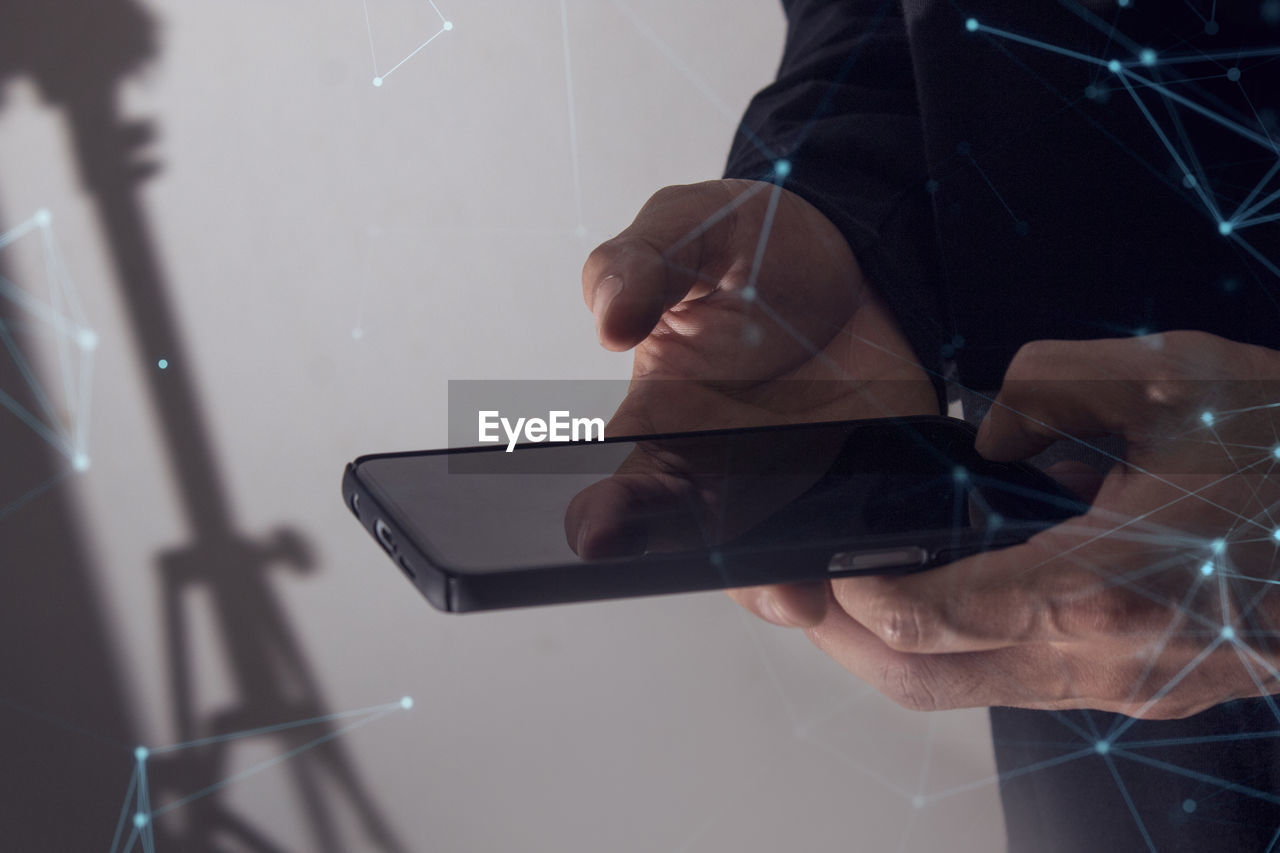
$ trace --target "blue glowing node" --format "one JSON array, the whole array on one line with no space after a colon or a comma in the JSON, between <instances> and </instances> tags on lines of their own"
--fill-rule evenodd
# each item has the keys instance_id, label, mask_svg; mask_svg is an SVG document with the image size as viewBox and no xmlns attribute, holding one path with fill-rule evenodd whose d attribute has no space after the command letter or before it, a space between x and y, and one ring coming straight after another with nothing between
<instances>
[{"instance_id":1,"label":"blue glowing node","mask_svg":"<svg viewBox=\"0 0 1280 853\"><path fill-rule=\"evenodd\" d=\"M1280 22L1280 0L1267 0L1260 8L1261 17L1264 22L1274 25Z\"/></svg>"},{"instance_id":2,"label":"blue glowing node","mask_svg":"<svg viewBox=\"0 0 1280 853\"><path fill-rule=\"evenodd\" d=\"M451 31L455 25L450 21L445 21L443 24L443 29L446 31Z\"/></svg>"},{"instance_id":3,"label":"blue glowing node","mask_svg":"<svg viewBox=\"0 0 1280 853\"><path fill-rule=\"evenodd\" d=\"M169 364L167 359L162 358L158 360L157 365L159 369L163 370L168 368Z\"/></svg>"},{"instance_id":4,"label":"blue glowing node","mask_svg":"<svg viewBox=\"0 0 1280 853\"><path fill-rule=\"evenodd\" d=\"M953 471L953 476L956 482L963 483L967 481L969 476L969 473L965 467L956 467Z\"/></svg>"},{"instance_id":5,"label":"blue glowing node","mask_svg":"<svg viewBox=\"0 0 1280 853\"><path fill-rule=\"evenodd\" d=\"M1131 0L1117 0L1118 6L1124 8L1128 6Z\"/></svg>"},{"instance_id":6,"label":"blue glowing node","mask_svg":"<svg viewBox=\"0 0 1280 853\"><path fill-rule=\"evenodd\" d=\"M87 351L96 349L99 341L98 335L93 330L87 329L82 329L77 333L76 338L77 343L80 348Z\"/></svg>"},{"instance_id":7,"label":"blue glowing node","mask_svg":"<svg viewBox=\"0 0 1280 853\"><path fill-rule=\"evenodd\" d=\"M140 829L145 826L146 826L149 821L148 817L145 813L139 812L134 814L134 826Z\"/></svg>"},{"instance_id":8,"label":"blue glowing node","mask_svg":"<svg viewBox=\"0 0 1280 853\"><path fill-rule=\"evenodd\" d=\"M779 177L786 177L791 173L792 165L789 160L781 159L774 163L774 173Z\"/></svg>"},{"instance_id":9,"label":"blue glowing node","mask_svg":"<svg viewBox=\"0 0 1280 853\"><path fill-rule=\"evenodd\" d=\"M90 466L90 459L85 453L77 453L73 459L73 466L76 471L81 472L87 471Z\"/></svg>"},{"instance_id":10,"label":"blue glowing node","mask_svg":"<svg viewBox=\"0 0 1280 853\"><path fill-rule=\"evenodd\" d=\"M1232 626L1224 626L1220 633L1222 638L1229 641L1235 639L1236 633Z\"/></svg>"},{"instance_id":11,"label":"blue glowing node","mask_svg":"<svg viewBox=\"0 0 1280 853\"><path fill-rule=\"evenodd\" d=\"M1234 82L1239 80L1241 76L1241 70L1237 67L1232 67L1226 72L1227 79Z\"/></svg>"},{"instance_id":12,"label":"blue glowing node","mask_svg":"<svg viewBox=\"0 0 1280 853\"><path fill-rule=\"evenodd\" d=\"M1183 801L1182 806L1183 811L1189 814L1194 812L1196 810L1197 804L1194 799L1187 799Z\"/></svg>"},{"instance_id":13,"label":"blue glowing node","mask_svg":"<svg viewBox=\"0 0 1280 853\"><path fill-rule=\"evenodd\" d=\"M1280 460L1280 446L1273 449L1272 454L1274 459Z\"/></svg>"},{"instance_id":14,"label":"blue glowing node","mask_svg":"<svg viewBox=\"0 0 1280 853\"><path fill-rule=\"evenodd\" d=\"M1207 561L1200 566L1200 573L1204 576L1208 576L1214 573L1214 566L1212 562Z\"/></svg>"},{"instance_id":15,"label":"blue glowing node","mask_svg":"<svg viewBox=\"0 0 1280 853\"><path fill-rule=\"evenodd\" d=\"M1155 51L1149 48L1142 50L1139 55L1140 60L1143 65L1150 67L1155 65L1157 60L1157 55Z\"/></svg>"},{"instance_id":16,"label":"blue glowing node","mask_svg":"<svg viewBox=\"0 0 1280 853\"><path fill-rule=\"evenodd\" d=\"M149 751L147 747L143 746L138 746L134 752L135 758L139 761L145 761L149 755Z\"/></svg>"},{"instance_id":17,"label":"blue glowing node","mask_svg":"<svg viewBox=\"0 0 1280 853\"><path fill-rule=\"evenodd\" d=\"M52 221L52 215L50 211L46 209L40 209L34 214L33 219L34 223L40 227L48 227Z\"/></svg>"},{"instance_id":18,"label":"blue glowing node","mask_svg":"<svg viewBox=\"0 0 1280 853\"><path fill-rule=\"evenodd\" d=\"M375 87L381 87L384 81L381 76L376 76L372 81L372 85Z\"/></svg>"},{"instance_id":19,"label":"blue glowing node","mask_svg":"<svg viewBox=\"0 0 1280 853\"><path fill-rule=\"evenodd\" d=\"M1209 35L1215 35L1219 30L1219 23L1215 20L1210 20L1205 23L1204 28L1205 33Z\"/></svg>"},{"instance_id":20,"label":"blue glowing node","mask_svg":"<svg viewBox=\"0 0 1280 853\"><path fill-rule=\"evenodd\" d=\"M1098 741L1095 745L1094 750L1100 755L1105 755L1109 752L1110 746L1109 742L1105 741Z\"/></svg>"},{"instance_id":21,"label":"blue glowing node","mask_svg":"<svg viewBox=\"0 0 1280 853\"><path fill-rule=\"evenodd\" d=\"M1233 230L1233 226L1231 222L1224 221L1219 223L1218 230L1222 236L1227 236L1231 234Z\"/></svg>"},{"instance_id":22,"label":"blue glowing node","mask_svg":"<svg viewBox=\"0 0 1280 853\"><path fill-rule=\"evenodd\" d=\"M1190 174L1185 174L1183 180L1183 186L1189 189L1194 188L1197 184L1196 178Z\"/></svg>"},{"instance_id":23,"label":"blue glowing node","mask_svg":"<svg viewBox=\"0 0 1280 853\"><path fill-rule=\"evenodd\" d=\"M414 705L414 701L412 697L406 696L401 699L399 703L402 709L407 710L411 709Z\"/></svg>"},{"instance_id":24,"label":"blue glowing node","mask_svg":"<svg viewBox=\"0 0 1280 853\"><path fill-rule=\"evenodd\" d=\"M1122 67L1120 61L1113 59L1107 63L1107 69L1113 73L1120 73Z\"/></svg>"},{"instance_id":25,"label":"blue glowing node","mask_svg":"<svg viewBox=\"0 0 1280 853\"><path fill-rule=\"evenodd\" d=\"M1211 426L1214 424L1215 420L1213 413L1208 411L1206 411L1201 414L1200 419L1206 426Z\"/></svg>"},{"instance_id":26,"label":"blue glowing node","mask_svg":"<svg viewBox=\"0 0 1280 853\"><path fill-rule=\"evenodd\" d=\"M912 799L912 806L917 809L922 808L925 802L923 796L919 795L915 795Z\"/></svg>"},{"instance_id":27,"label":"blue glowing node","mask_svg":"<svg viewBox=\"0 0 1280 853\"><path fill-rule=\"evenodd\" d=\"M752 302L756 297L756 290L754 286L750 286L742 289L742 297L745 301Z\"/></svg>"},{"instance_id":28,"label":"blue glowing node","mask_svg":"<svg viewBox=\"0 0 1280 853\"><path fill-rule=\"evenodd\" d=\"M1226 547L1226 540L1220 538L1213 541L1211 545L1211 548L1214 554L1219 554L1223 553Z\"/></svg>"},{"instance_id":29,"label":"blue glowing node","mask_svg":"<svg viewBox=\"0 0 1280 853\"><path fill-rule=\"evenodd\" d=\"M976 32L979 28L979 23L976 18L970 18L966 20L965 26L969 32Z\"/></svg>"},{"instance_id":30,"label":"blue glowing node","mask_svg":"<svg viewBox=\"0 0 1280 853\"><path fill-rule=\"evenodd\" d=\"M1272 537L1276 542L1280 543L1280 528L1276 528L1273 532Z\"/></svg>"}]
</instances>

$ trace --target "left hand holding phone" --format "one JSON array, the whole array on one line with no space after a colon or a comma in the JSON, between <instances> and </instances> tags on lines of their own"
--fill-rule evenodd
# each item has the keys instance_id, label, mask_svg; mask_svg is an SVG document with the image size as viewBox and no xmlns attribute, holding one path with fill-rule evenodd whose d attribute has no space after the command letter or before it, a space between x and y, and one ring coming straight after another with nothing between
<instances>
[{"instance_id":1,"label":"left hand holding phone","mask_svg":"<svg viewBox=\"0 0 1280 853\"><path fill-rule=\"evenodd\" d=\"M1274 395L1280 381L1280 352L1237 343L1200 332L1172 332L1157 336L1080 342L1038 341L1023 347L1010 365L997 400L979 433L976 449L992 460L1030 457L1061 437L1125 436L1128 450L1102 481L1087 513L1048 529L1021 545L979 554L917 576L835 579L824 620L807 631L813 642L849 670L907 708L927 710L996 705L1048 710L1088 708L1158 719L1186 717L1232 699L1266 695L1280 690L1280 652L1274 640L1280 620L1280 595L1275 594L1280 476L1275 476L1280 419Z\"/></svg>"}]
</instances>

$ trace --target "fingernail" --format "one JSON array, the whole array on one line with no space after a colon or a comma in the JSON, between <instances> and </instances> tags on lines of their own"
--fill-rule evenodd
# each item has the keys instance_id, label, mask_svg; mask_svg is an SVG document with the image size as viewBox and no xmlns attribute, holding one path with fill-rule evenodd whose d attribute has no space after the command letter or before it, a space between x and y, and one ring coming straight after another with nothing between
<instances>
[{"instance_id":1,"label":"fingernail","mask_svg":"<svg viewBox=\"0 0 1280 853\"><path fill-rule=\"evenodd\" d=\"M785 615L775 596L770 593L762 593L757 603L758 610L763 619L771 623L783 627L793 627L794 623Z\"/></svg>"},{"instance_id":2,"label":"fingernail","mask_svg":"<svg viewBox=\"0 0 1280 853\"><path fill-rule=\"evenodd\" d=\"M623 280L618 275L610 275L601 281L594 292L592 308L598 335L603 326L603 322L607 314L609 307L623 287Z\"/></svg>"}]
</instances>

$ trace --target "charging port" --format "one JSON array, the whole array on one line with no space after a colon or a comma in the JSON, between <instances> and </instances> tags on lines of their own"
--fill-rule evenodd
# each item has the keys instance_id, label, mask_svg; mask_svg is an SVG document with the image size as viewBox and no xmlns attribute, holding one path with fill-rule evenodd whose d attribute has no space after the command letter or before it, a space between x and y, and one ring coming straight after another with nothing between
<instances>
[{"instance_id":1,"label":"charging port","mask_svg":"<svg viewBox=\"0 0 1280 853\"><path fill-rule=\"evenodd\" d=\"M396 545L395 540L390 528L380 519L375 520L375 532L377 537L387 552L393 554L396 549Z\"/></svg>"}]
</instances>

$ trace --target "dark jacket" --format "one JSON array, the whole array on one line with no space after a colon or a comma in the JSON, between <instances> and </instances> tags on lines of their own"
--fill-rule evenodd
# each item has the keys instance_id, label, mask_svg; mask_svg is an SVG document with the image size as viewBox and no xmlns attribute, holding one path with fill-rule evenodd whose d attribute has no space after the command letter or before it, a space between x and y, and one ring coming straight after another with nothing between
<instances>
[{"instance_id":1,"label":"dark jacket","mask_svg":"<svg viewBox=\"0 0 1280 853\"><path fill-rule=\"evenodd\" d=\"M1280 153L1270 138L1280 139L1280 3L1117 0L794 0L784 3L790 27L777 81L754 97L732 146L726 176L776 180L778 159L790 163L783 184L821 209L842 231L928 369L940 376L952 364L962 385L994 390L1017 347L1030 340L1110 337L1195 328L1239 341L1280 348ZM1011 851L1263 851L1280 836L1280 713L1268 699L1230 703L1184 721L1136 723L1118 741L1146 746L1053 763L1121 722L1115 715L1094 712L1046 713L993 709L995 741Z\"/></svg>"}]
</instances>

